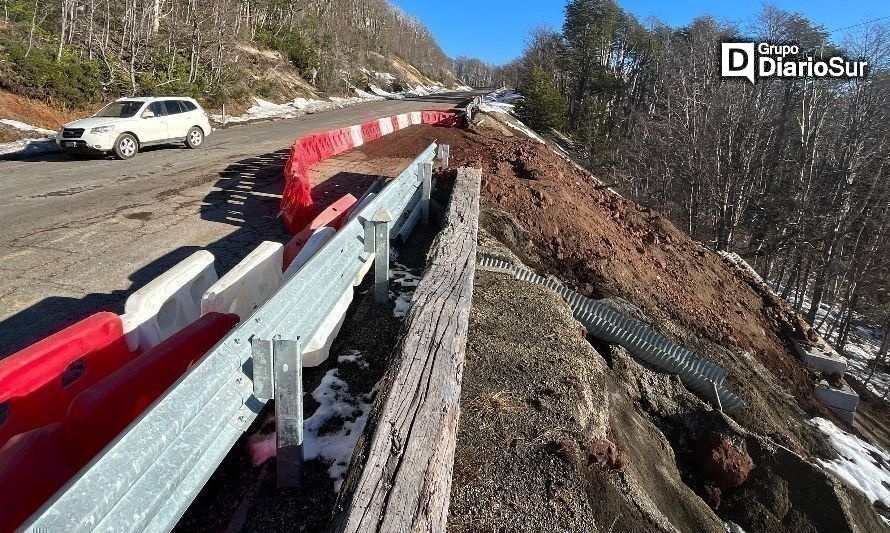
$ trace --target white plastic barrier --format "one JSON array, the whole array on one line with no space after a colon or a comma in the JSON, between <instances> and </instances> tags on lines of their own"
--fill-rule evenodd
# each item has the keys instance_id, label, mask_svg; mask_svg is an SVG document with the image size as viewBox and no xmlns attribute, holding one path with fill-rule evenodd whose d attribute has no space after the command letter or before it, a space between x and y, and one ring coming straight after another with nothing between
<instances>
[{"instance_id":1,"label":"white plastic barrier","mask_svg":"<svg viewBox=\"0 0 890 533\"><path fill-rule=\"evenodd\" d=\"M322 247L335 235L336 230L330 227L325 226L317 229L309 238L306 243L285 271L283 275L283 281L288 280Z\"/></svg>"},{"instance_id":2,"label":"white plastic barrier","mask_svg":"<svg viewBox=\"0 0 890 533\"><path fill-rule=\"evenodd\" d=\"M392 118L386 117L378 119L378 122L382 135L392 134L394 130L391 119Z\"/></svg>"},{"instance_id":3,"label":"white plastic barrier","mask_svg":"<svg viewBox=\"0 0 890 533\"><path fill-rule=\"evenodd\" d=\"M410 117L406 114L401 114L396 116L399 129L403 129L411 125Z\"/></svg>"},{"instance_id":4,"label":"white plastic barrier","mask_svg":"<svg viewBox=\"0 0 890 533\"><path fill-rule=\"evenodd\" d=\"M208 251L202 250L193 254L128 297L125 303L125 313L122 317L127 344L131 351L146 351L201 317L201 295L218 280L214 265L214 255Z\"/></svg>"},{"instance_id":5,"label":"white plastic barrier","mask_svg":"<svg viewBox=\"0 0 890 533\"><path fill-rule=\"evenodd\" d=\"M354 147L358 147L363 145L363 137L361 129L361 125L354 125L350 127L350 134Z\"/></svg>"},{"instance_id":6,"label":"white plastic barrier","mask_svg":"<svg viewBox=\"0 0 890 533\"><path fill-rule=\"evenodd\" d=\"M353 290L351 286L340 298L314 335L303 349L302 362L302 367L316 367L328 358L331 346L339 331L345 319L346 313L353 297Z\"/></svg>"},{"instance_id":7,"label":"white plastic barrier","mask_svg":"<svg viewBox=\"0 0 890 533\"><path fill-rule=\"evenodd\" d=\"M422 123L422 113L420 112L411 112L412 113L409 113L411 125L418 125Z\"/></svg>"},{"instance_id":8,"label":"white plastic barrier","mask_svg":"<svg viewBox=\"0 0 890 533\"><path fill-rule=\"evenodd\" d=\"M270 298L280 286L282 281L283 245L275 242L265 241L249 254L245 258L204 293L201 300L201 316L210 312L234 313L244 320L258 307Z\"/></svg>"}]
</instances>

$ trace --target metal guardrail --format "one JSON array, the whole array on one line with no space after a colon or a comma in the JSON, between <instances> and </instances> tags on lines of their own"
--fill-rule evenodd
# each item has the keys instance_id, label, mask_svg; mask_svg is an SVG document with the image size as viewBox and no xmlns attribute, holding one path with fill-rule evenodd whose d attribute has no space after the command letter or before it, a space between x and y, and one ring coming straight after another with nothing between
<instances>
[{"instance_id":1,"label":"metal guardrail","mask_svg":"<svg viewBox=\"0 0 890 533\"><path fill-rule=\"evenodd\" d=\"M374 250L366 250L366 227L379 232L383 228L371 222L375 215L385 210L397 218L401 217L418 190L424 189L420 167L432 161L437 147L433 142L401 174L390 182L275 294L229 334L133 424L29 519L23 528L28 531L170 531L242 433L247 429L274 391L300 399L300 346L310 340L369 260L374 259ZM279 469L299 467L295 453L299 453L302 431L301 401L294 405L276 400L276 414L279 418ZM277 352L279 357L260 357L256 367L261 393L255 393L254 352L258 354ZM396 236L397 228L388 222L384 227L391 239Z\"/></svg>"},{"instance_id":2,"label":"metal guardrail","mask_svg":"<svg viewBox=\"0 0 890 533\"><path fill-rule=\"evenodd\" d=\"M483 101L483 96L474 96L472 100L464 109L464 114L466 118L467 122L473 121L471 120L475 111Z\"/></svg>"},{"instance_id":3,"label":"metal guardrail","mask_svg":"<svg viewBox=\"0 0 890 533\"><path fill-rule=\"evenodd\" d=\"M634 356L663 370L679 375L683 383L695 393L713 402L722 410L730 413L746 407L744 401L723 386L727 372L721 367L672 342L645 325L620 313L612 307L574 292L555 280L541 276L498 255L481 251L478 255L478 262L481 269L513 275L517 279L545 286L555 291L566 300L576 318L594 336L624 347Z\"/></svg>"}]
</instances>

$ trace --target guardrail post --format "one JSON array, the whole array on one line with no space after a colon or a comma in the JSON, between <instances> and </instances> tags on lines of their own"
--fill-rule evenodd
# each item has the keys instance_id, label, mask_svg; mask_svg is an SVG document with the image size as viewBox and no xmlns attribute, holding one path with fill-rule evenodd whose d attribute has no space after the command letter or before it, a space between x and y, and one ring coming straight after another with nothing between
<instances>
[{"instance_id":1,"label":"guardrail post","mask_svg":"<svg viewBox=\"0 0 890 533\"><path fill-rule=\"evenodd\" d=\"M379 303L387 303L389 299L389 231L392 221L392 216L389 211L385 209L381 209L372 217L371 221L374 229L375 277L375 300Z\"/></svg>"},{"instance_id":2,"label":"guardrail post","mask_svg":"<svg viewBox=\"0 0 890 533\"><path fill-rule=\"evenodd\" d=\"M252 378L254 389L254 394L257 398L265 400L274 398L274 390L272 352L272 341L255 338L250 338L253 365Z\"/></svg>"},{"instance_id":3,"label":"guardrail post","mask_svg":"<svg viewBox=\"0 0 890 533\"><path fill-rule=\"evenodd\" d=\"M375 251L375 223L371 220L361 220L364 228L364 252L368 254L373 254Z\"/></svg>"},{"instance_id":4,"label":"guardrail post","mask_svg":"<svg viewBox=\"0 0 890 533\"><path fill-rule=\"evenodd\" d=\"M277 454L276 458L277 482L279 488L301 487L302 483L303 457L303 404L301 346L300 341L274 339L272 343L273 359L274 363L275 411L277 431Z\"/></svg>"},{"instance_id":5,"label":"guardrail post","mask_svg":"<svg viewBox=\"0 0 890 533\"><path fill-rule=\"evenodd\" d=\"M429 221L430 202L432 189L432 172L433 166L432 162L419 164L418 173L422 183L422 193L420 206L421 210L421 219L423 225L428 225Z\"/></svg>"},{"instance_id":6,"label":"guardrail post","mask_svg":"<svg viewBox=\"0 0 890 533\"><path fill-rule=\"evenodd\" d=\"M440 144L438 150L438 156L441 162L442 169L446 169L449 167L450 159L450 145L444 144Z\"/></svg>"}]
</instances>

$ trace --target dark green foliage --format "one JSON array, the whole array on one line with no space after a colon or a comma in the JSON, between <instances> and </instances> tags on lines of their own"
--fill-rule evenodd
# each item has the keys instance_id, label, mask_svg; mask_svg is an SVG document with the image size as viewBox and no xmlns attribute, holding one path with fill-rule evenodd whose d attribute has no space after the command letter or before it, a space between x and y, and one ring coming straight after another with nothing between
<instances>
[{"instance_id":1,"label":"dark green foliage","mask_svg":"<svg viewBox=\"0 0 890 533\"><path fill-rule=\"evenodd\" d=\"M534 129L544 132L554 129L561 129L565 123L565 103L556 86L544 70L539 67L533 67L523 79L519 89L524 96L523 100L517 107L517 112L522 120L528 125Z\"/></svg>"},{"instance_id":2,"label":"dark green foliage","mask_svg":"<svg viewBox=\"0 0 890 533\"><path fill-rule=\"evenodd\" d=\"M28 54L27 44L0 38L0 88L25 96L59 104L68 107L79 107L101 99L103 92L101 81L103 68L100 62L79 59L68 52L62 54L61 60L57 62L51 52L43 48L33 47Z\"/></svg>"},{"instance_id":3,"label":"dark green foliage","mask_svg":"<svg viewBox=\"0 0 890 533\"><path fill-rule=\"evenodd\" d=\"M267 28L259 28L256 33L255 41L262 46L282 52L285 56L298 70L304 77L311 77L311 70L318 67L317 54L302 38L296 31L275 32Z\"/></svg>"}]
</instances>

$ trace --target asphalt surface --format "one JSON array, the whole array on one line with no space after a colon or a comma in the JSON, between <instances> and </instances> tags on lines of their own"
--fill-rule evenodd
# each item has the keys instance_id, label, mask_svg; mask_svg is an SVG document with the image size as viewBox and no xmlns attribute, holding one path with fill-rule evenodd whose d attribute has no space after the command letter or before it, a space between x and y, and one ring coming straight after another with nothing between
<instances>
[{"instance_id":1,"label":"asphalt surface","mask_svg":"<svg viewBox=\"0 0 890 533\"><path fill-rule=\"evenodd\" d=\"M277 216L283 184L281 171L290 144L299 136L411 111L452 108L478 93L463 92L401 100L387 100L290 119L237 126L213 132L198 151L176 147L150 148L128 161L98 158L79 160L65 154L52 154L19 161L0 161L0 359L99 310L121 313L126 296L194 252L206 248L215 254L217 272L225 273L263 240L286 242L288 236Z\"/></svg>"}]
</instances>

